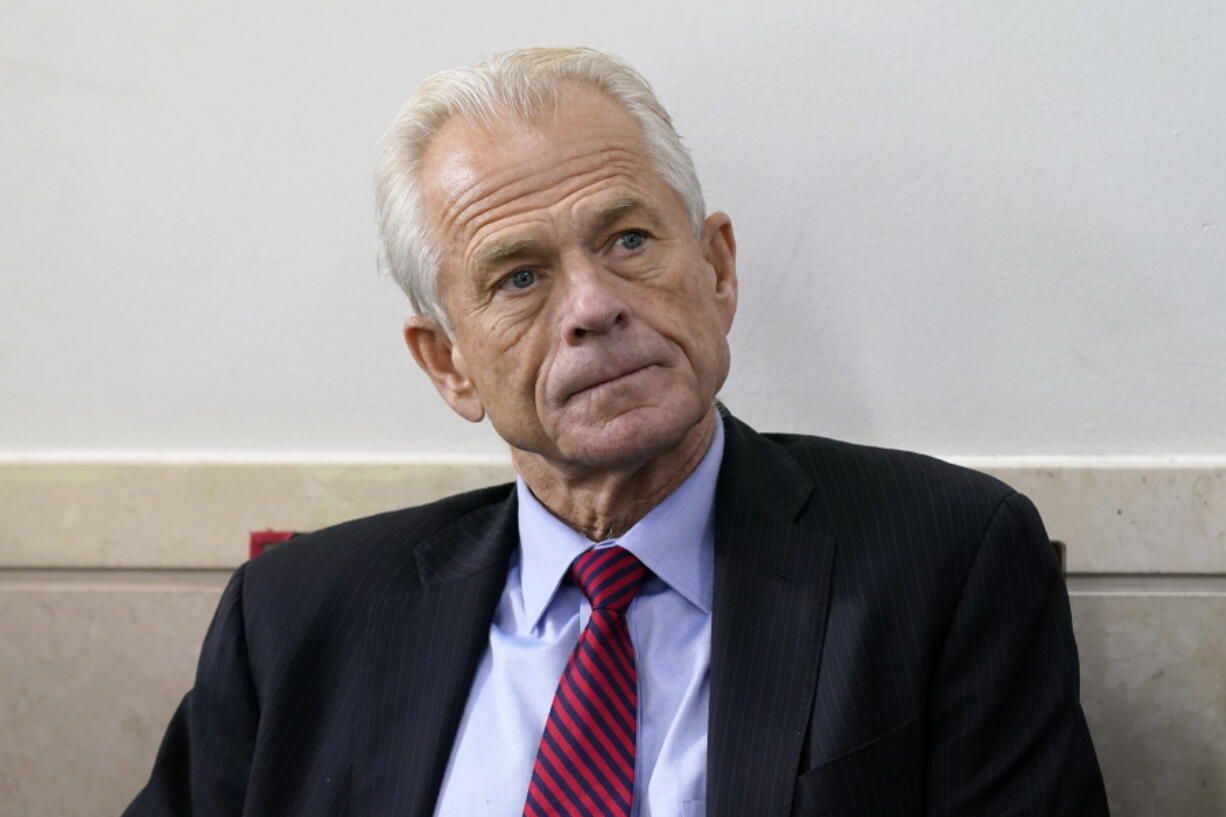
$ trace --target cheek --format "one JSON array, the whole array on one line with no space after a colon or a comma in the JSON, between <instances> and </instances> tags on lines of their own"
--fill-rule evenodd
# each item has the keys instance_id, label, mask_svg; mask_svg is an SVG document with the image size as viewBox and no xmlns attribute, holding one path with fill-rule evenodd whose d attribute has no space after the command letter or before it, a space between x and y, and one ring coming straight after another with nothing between
<instances>
[{"instance_id":1,"label":"cheek","mask_svg":"<svg viewBox=\"0 0 1226 817\"><path fill-rule=\"evenodd\" d=\"M523 403L533 400L542 365L543 356L540 333L530 331L531 325L517 322L504 322L486 330L479 344L479 350L472 375L484 403L488 406L503 406L521 413L524 409Z\"/></svg>"},{"instance_id":2,"label":"cheek","mask_svg":"<svg viewBox=\"0 0 1226 817\"><path fill-rule=\"evenodd\" d=\"M717 366L726 356L726 342L722 316L709 293L704 291L691 278L687 278L687 283L674 289L663 289L653 293L648 307L660 317L657 325L662 333L680 347L695 369Z\"/></svg>"},{"instance_id":3,"label":"cheek","mask_svg":"<svg viewBox=\"0 0 1226 817\"><path fill-rule=\"evenodd\" d=\"M468 314L464 322L463 339L465 347L474 350L472 356L476 369L499 367L521 346L524 335L531 324L520 317L491 309L483 309Z\"/></svg>"}]
</instances>

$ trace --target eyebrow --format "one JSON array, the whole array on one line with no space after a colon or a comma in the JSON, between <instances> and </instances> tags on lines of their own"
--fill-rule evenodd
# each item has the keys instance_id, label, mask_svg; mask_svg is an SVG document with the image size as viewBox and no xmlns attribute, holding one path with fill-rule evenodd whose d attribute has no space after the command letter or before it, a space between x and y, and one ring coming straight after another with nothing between
<instances>
[{"instance_id":1,"label":"eyebrow","mask_svg":"<svg viewBox=\"0 0 1226 817\"><path fill-rule=\"evenodd\" d=\"M601 233L611 227L627 215L636 212L643 212L655 221L658 217L653 209L641 197L630 195L621 195L595 213L591 223L591 232L596 233Z\"/></svg>"},{"instance_id":2,"label":"eyebrow","mask_svg":"<svg viewBox=\"0 0 1226 817\"><path fill-rule=\"evenodd\" d=\"M487 270L500 265L509 260L528 254L537 244L535 240L526 238L495 242L481 249L476 258L476 267L480 270Z\"/></svg>"}]
</instances>

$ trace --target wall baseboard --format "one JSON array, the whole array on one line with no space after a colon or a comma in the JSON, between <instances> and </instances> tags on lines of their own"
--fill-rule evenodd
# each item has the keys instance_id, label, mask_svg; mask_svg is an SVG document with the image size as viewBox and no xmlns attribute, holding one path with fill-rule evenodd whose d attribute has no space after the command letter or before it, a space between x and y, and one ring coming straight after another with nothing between
<instances>
[{"instance_id":1,"label":"wall baseboard","mask_svg":"<svg viewBox=\"0 0 1226 817\"><path fill-rule=\"evenodd\" d=\"M270 528L309 531L352 518L429 501L458 492L510 480L514 475L508 463L471 461L410 463L264 462L249 460L241 462L0 462L0 568L59 569L231 569L246 558L248 531ZM1032 498L1042 513L1050 536L1065 543L1067 571L1080 574L1226 574L1226 464L1204 463L1081 461L1029 463L977 458L966 463L1001 478Z\"/></svg>"}]
</instances>

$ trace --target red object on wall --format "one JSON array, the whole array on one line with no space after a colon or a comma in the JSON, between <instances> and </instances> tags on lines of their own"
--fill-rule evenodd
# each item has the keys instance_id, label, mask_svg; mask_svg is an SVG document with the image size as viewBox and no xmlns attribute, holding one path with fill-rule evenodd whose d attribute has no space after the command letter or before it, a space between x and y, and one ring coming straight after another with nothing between
<instances>
[{"instance_id":1,"label":"red object on wall","mask_svg":"<svg viewBox=\"0 0 1226 817\"><path fill-rule=\"evenodd\" d=\"M262 531L253 531L249 533L249 558L254 558L266 551L298 535L298 532L286 531L276 531L270 529Z\"/></svg>"}]
</instances>

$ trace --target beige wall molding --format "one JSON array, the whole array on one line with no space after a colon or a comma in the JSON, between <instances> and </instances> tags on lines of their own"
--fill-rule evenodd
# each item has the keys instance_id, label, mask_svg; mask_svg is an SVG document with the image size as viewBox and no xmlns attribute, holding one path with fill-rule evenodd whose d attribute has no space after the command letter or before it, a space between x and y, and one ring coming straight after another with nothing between
<instances>
[{"instance_id":1,"label":"beige wall molding","mask_svg":"<svg viewBox=\"0 0 1226 817\"><path fill-rule=\"evenodd\" d=\"M264 529L312 530L350 518L426 502L449 494L512 479L508 463L471 461L408 463L269 462L67 461L0 463L0 568L229 569L246 559L248 531ZM1067 545L1067 570L1075 574L1226 574L1226 463L1182 463L1101 460L1033 463L1023 461L974 459L963 462L1000 477L1031 497L1043 514L1050 535Z\"/></svg>"}]
</instances>

